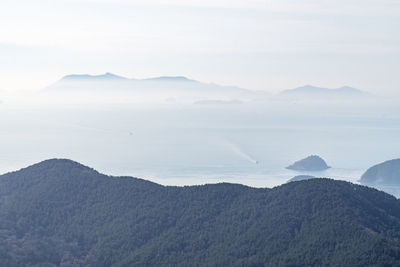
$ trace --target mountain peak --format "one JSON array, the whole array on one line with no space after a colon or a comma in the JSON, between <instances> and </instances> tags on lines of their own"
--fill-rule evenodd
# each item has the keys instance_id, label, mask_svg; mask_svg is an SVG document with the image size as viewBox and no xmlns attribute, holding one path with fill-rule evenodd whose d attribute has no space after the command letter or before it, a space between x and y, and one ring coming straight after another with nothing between
<instances>
[{"instance_id":1,"label":"mountain peak","mask_svg":"<svg viewBox=\"0 0 400 267\"><path fill-rule=\"evenodd\" d=\"M56 173L60 172L64 172L66 170L73 170L71 169L78 170L88 172L98 172L93 169L89 167L75 161L69 159L59 158L55 158L51 159L48 159L32 165L27 167L21 170L27 170L36 172L40 173L44 171L46 172L51 171L55 171Z\"/></svg>"}]
</instances>

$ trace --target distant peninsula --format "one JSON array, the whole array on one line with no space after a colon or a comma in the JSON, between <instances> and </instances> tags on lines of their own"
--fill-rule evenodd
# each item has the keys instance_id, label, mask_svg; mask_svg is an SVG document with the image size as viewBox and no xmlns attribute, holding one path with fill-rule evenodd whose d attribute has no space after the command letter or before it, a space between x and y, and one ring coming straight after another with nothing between
<instances>
[{"instance_id":1,"label":"distant peninsula","mask_svg":"<svg viewBox=\"0 0 400 267\"><path fill-rule=\"evenodd\" d=\"M370 185L385 185L396 186L400 185L400 159L392 159L379 164L373 166L368 169L361 177L359 181L360 183Z\"/></svg>"},{"instance_id":2,"label":"distant peninsula","mask_svg":"<svg viewBox=\"0 0 400 267\"><path fill-rule=\"evenodd\" d=\"M329 168L330 168L322 158L316 155L312 155L298 161L287 167L286 168L291 170L302 171L318 171L325 170Z\"/></svg>"}]
</instances>

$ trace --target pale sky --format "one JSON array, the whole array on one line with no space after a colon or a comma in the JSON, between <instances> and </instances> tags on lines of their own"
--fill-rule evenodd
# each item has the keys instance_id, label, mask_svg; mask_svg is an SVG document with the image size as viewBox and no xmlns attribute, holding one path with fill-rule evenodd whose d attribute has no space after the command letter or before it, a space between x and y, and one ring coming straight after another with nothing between
<instances>
[{"instance_id":1,"label":"pale sky","mask_svg":"<svg viewBox=\"0 0 400 267\"><path fill-rule=\"evenodd\" d=\"M122 0L0 0L0 89L13 90L43 88L66 74L77 73L99 74L110 72L128 77L141 78L153 76L181 75L198 80L274 92L307 84L328 87L350 86L377 93L397 93L400 82L400 0L179 0L140 0L136 1Z\"/></svg>"}]
</instances>

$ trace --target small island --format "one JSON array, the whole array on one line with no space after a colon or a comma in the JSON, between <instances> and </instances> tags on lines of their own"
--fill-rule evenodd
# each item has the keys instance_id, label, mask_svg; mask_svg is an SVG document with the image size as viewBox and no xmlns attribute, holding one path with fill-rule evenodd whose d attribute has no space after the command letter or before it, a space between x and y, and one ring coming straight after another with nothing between
<instances>
[{"instance_id":1,"label":"small island","mask_svg":"<svg viewBox=\"0 0 400 267\"><path fill-rule=\"evenodd\" d=\"M292 182L306 180L316 178L315 176L309 175L298 175L288 180L287 183Z\"/></svg>"},{"instance_id":2,"label":"small island","mask_svg":"<svg viewBox=\"0 0 400 267\"><path fill-rule=\"evenodd\" d=\"M301 171L321 171L330 168L322 158L316 155L311 155L301 160L297 161L293 164L285 168L292 170Z\"/></svg>"},{"instance_id":3,"label":"small island","mask_svg":"<svg viewBox=\"0 0 400 267\"><path fill-rule=\"evenodd\" d=\"M359 182L366 185L373 185L396 186L400 186L400 159L392 159L394 160L389 160L371 167L361 176Z\"/></svg>"}]
</instances>

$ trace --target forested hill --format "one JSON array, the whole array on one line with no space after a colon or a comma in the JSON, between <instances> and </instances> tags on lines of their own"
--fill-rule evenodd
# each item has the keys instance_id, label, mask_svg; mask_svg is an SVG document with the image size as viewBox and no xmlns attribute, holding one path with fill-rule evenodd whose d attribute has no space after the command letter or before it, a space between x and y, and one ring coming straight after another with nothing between
<instances>
[{"instance_id":1,"label":"forested hill","mask_svg":"<svg viewBox=\"0 0 400 267\"><path fill-rule=\"evenodd\" d=\"M400 266L400 202L392 196L374 189L345 182L326 179L313 179L289 183L272 189L258 189L232 184L220 184L184 187L166 187L136 178L106 176L71 160L54 159L42 162L19 171L0 176L0 257L2 266L207 266L365 266L372 265Z\"/></svg>"}]
</instances>

